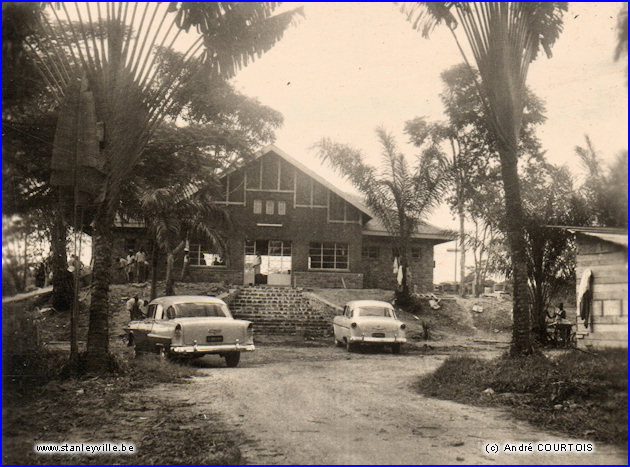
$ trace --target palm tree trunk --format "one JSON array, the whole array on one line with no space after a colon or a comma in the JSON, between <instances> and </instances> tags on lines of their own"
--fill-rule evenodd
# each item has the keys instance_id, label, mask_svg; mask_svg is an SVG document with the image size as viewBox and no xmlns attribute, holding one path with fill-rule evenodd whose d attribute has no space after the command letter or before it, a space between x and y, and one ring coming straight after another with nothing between
<instances>
[{"instance_id":1,"label":"palm tree trunk","mask_svg":"<svg viewBox=\"0 0 630 467\"><path fill-rule=\"evenodd\" d=\"M465 265L465 241L464 234L465 236L464 223L464 209L462 197L461 195L458 195L458 205L459 227L460 251L461 251L460 260L460 296L463 297L466 295L465 290L465 278L466 274Z\"/></svg>"},{"instance_id":2,"label":"palm tree trunk","mask_svg":"<svg viewBox=\"0 0 630 467\"><path fill-rule=\"evenodd\" d=\"M534 280L532 294L533 299L532 302L532 318L534 322L534 333L538 341L542 344L546 344L546 316L544 299L543 294L543 283L538 280Z\"/></svg>"},{"instance_id":3,"label":"palm tree trunk","mask_svg":"<svg viewBox=\"0 0 630 467\"><path fill-rule=\"evenodd\" d=\"M154 239L152 248L151 267L151 287L150 300L156 299L157 295L157 278L158 256L158 250L156 241Z\"/></svg>"},{"instance_id":4,"label":"palm tree trunk","mask_svg":"<svg viewBox=\"0 0 630 467\"><path fill-rule=\"evenodd\" d=\"M87 349L87 370L91 373L103 373L108 371L109 363L109 313L108 294L111 281L111 274L113 243L113 214L110 209L103 207L97 214L94 220L94 233L92 238L94 247L94 262L91 301L89 311L89 323Z\"/></svg>"},{"instance_id":5,"label":"palm tree trunk","mask_svg":"<svg viewBox=\"0 0 630 467\"><path fill-rule=\"evenodd\" d=\"M523 219L517 163L516 151L504 147L499 150L501 161L501 170L504 187L506 211L507 237L511 255L513 288L513 327L511 352L512 356L527 354L532 352L528 290L528 281L525 248L525 241L523 231Z\"/></svg>"},{"instance_id":6,"label":"palm tree trunk","mask_svg":"<svg viewBox=\"0 0 630 467\"><path fill-rule=\"evenodd\" d=\"M51 233L51 251L52 259L51 263L53 292L52 299L52 306L58 310L69 310L72 305L73 297L73 283L72 276L68 270L66 246L66 226L63 218L62 207L62 202L60 201L55 211Z\"/></svg>"},{"instance_id":7,"label":"palm tree trunk","mask_svg":"<svg viewBox=\"0 0 630 467\"><path fill-rule=\"evenodd\" d=\"M165 290L165 296L175 295L174 288L175 279L174 276L174 254L171 250L167 254L167 261L166 276L165 283L166 281Z\"/></svg>"}]
</instances>

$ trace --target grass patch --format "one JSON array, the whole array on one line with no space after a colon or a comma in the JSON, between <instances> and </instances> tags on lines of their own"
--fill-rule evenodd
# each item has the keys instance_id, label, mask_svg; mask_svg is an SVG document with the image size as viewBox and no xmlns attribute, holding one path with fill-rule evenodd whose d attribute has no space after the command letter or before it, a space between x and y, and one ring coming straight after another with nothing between
<instances>
[{"instance_id":1,"label":"grass patch","mask_svg":"<svg viewBox=\"0 0 630 467\"><path fill-rule=\"evenodd\" d=\"M5 386L3 393L3 464L12 464L237 464L242 462L240 451L233 435L215 415L210 413L199 414L192 403L180 401L177 397L162 397L160 392L142 391L157 383L181 383L198 372L196 367L161 360L156 356L149 355L142 358L121 362L118 375L73 379L55 379L29 392L19 392ZM38 442L66 442L98 442L104 441L134 443L137 454L120 456L89 455L69 456L39 455L33 452L33 445ZM177 385L170 384L164 388L165 395L179 390Z\"/></svg>"},{"instance_id":2,"label":"grass patch","mask_svg":"<svg viewBox=\"0 0 630 467\"><path fill-rule=\"evenodd\" d=\"M419 392L429 396L476 405L510 408L517 418L524 419L541 428L557 430L578 438L612 443L622 446L627 445L627 354L625 349L602 351L593 356L576 350L554 358L538 355L512 359L506 356L493 360L484 360L463 356L449 357L435 372L420 379L416 387ZM490 394L485 392L489 387L494 392Z\"/></svg>"}]
</instances>

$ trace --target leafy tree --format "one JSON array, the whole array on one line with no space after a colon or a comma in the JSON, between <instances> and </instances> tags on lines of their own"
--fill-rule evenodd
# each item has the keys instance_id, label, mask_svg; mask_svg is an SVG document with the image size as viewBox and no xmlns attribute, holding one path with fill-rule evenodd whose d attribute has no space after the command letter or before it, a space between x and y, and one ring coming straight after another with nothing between
<instances>
[{"instance_id":1,"label":"leafy tree","mask_svg":"<svg viewBox=\"0 0 630 467\"><path fill-rule=\"evenodd\" d=\"M16 215L29 218L31 227L36 231L45 232L50 240L53 276L53 288L52 305L59 310L67 310L72 306L73 288L72 278L68 271L66 251L68 218L72 217L72 210L60 197L60 192L50 186L52 146L57 116L54 101L47 91L45 81L38 72L31 56L9 48L3 36L3 112L2 121L3 135L2 160L3 182L3 214L7 216ZM32 4L3 4L3 30L9 38L14 34L21 34L29 28L20 22L23 10L32 8ZM25 29L12 31L18 24Z\"/></svg>"},{"instance_id":2,"label":"leafy tree","mask_svg":"<svg viewBox=\"0 0 630 467\"><path fill-rule=\"evenodd\" d=\"M421 149L426 156L442 159L446 168L452 195L448 200L451 208L459 216L459 226L461 282L460 293L464 294L464 284L466 273L465 251L471 239L467 238L464 228L467 208L479 198L477 194L480 184L484 185L492 181L488 172L493 163L498 159L497 145L492 130L489 126L485 110L479 98L475 84L478 73L465 64L459 64L445 71L441 74L445 89L440 95L448 120L444 122L429 123L423 116L406 122L405 131L410 137L412 143ZM532 92L528 91L520 138L518 142L518 153L535 152L540 144L534 134L535 127L544 121L544 105ZM475 257L475 265L480 267L480 262ZM480 220L476 219L474 224L478 226ZM475 210L469 210L469 217Z\"/></svg>"},{"instance_id":3,"label":"leafy tree","mask_svg":"<svg viewBox=\"0 0 630 467\"><path fill-rule=\"evenodd\" d=\"M525 217L525 230L526 252L531 308L532 329L539 342L546 343L546 321L547 309L553 297L565 284L575 281L575 250L572 234L562 229L548 227L552 225L584 225L588 219L588 209L586 203L575 188L573 179L567 167L557 167L547 163L529 163L523 178L523 193Z\"/></svg>"},{"instance_id":4,"label":"leafy tree","mask_svg":"<svg viewBox=\"0 0 630 467\"><path fill-rule=\"evenodd\" d=\"M322 161L326 161L352 183L357 190L363 194L367 206L382 222L394 240L394 244L398 251L403 269L402 288L400 298L404 301L409 297L409 287L407 281L407 267L411 236L433 207L440 203L445 184L443 160L424 156L418 157L415 166L410 166L404 155L400 153L392 136L383 128L377 128L376 133L382 148L381 157L381 166L377 168L366 164L362 152L347 145L336 143L327 138L321 139L314 147Z\"/></svg>"},{"instance_id":5,"label":"leafy tree","mask_svg":"<svg viewBox=\"0 0 630 467\"><path fill-rule=\"evenodd\" d=\"M621 6L617 20L617 44L615 49L614 58L616 61L625 56L627 63L628 42L628 5L624 2ZM627 64L626 65L626 77L627 75Z\"/></svg>"},{"instance_id":6,"label":"leafy tree","mask_svg":"<svg viewBox=\"0 0 630 467\"><path fill-rule=\"evenodd\" d=\"M93 203L93 238L94 264L88 335L88 369L99 373L107 369L109 356L107 296L110 282L113 219L120 199L121 188L131 175L152 133L167 116L175 118L177 105L176 94L192 76L186 73L158 74L160 51L173 45L182 30L196 29L200 36L184 54L182 59L186 64L198 57L203 68L195 71L211 76L230 78L242 67L274 46L300 10L292 10L274 16L277 3L146 3L69 4L63 3L41 9L34 8L25 22L39 24L38 34L21 37L17 35L6 41L6 47L28 49L67 119L71 120L74 115L70 105L73 99L88 105L92 98L95 118L105 130L99 149L92 163L97 181L84 185ZM38 44L49 44L53 53L42 54ZM71 51L72 61L66 60L65 51ZM70 137L65 143L71 146L77 142ZM130 23L137 29L135 35L129 30Z\"/></svg>"},{"instance_id":7,"label":"leafy tree","mask_svg":"<svg viewBox=\"0 0 630 467\"><path fill-rule=\"evenodd\" d=\"M576 146L575 151L582 164L587 171L587 176L581 188L583 195L589 203L591 214L590 222L599 226L620 227L627 227L628 187L627 173L628 175L627 150L619 153L610 167L605 167L588 136L585 136L585 146Z\"/></svg>"},{"instance_id":8,"label":"leafy tree","mask_svg":"<svg viewBox=\"0 0 630 467\"><path fill-rule=\"evenodd\" d=\"M516 355L532 352L528 303L526 257L524 237L524 222L519 181L517 155L526 94L526 81L529 65L535 59L542 47L548 56L562 29L562 17L567 8L567 3L555 2L418 2L402 8L415 29L421 28L425 37L439 24L445 23L455 39L462 55L466 58L460 43L460 37L470 46L480 77L478 84L479 95L485 108L489 126L495 135L501 164L501 172L505 194L507 235L510 247L514 293L514 321L511 354Z\"/></svg>"}]
</instances>

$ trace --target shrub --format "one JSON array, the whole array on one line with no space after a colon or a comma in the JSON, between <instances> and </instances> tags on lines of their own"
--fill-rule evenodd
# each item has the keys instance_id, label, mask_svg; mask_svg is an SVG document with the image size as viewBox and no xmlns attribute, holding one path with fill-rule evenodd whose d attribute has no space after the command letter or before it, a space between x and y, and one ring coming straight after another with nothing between
<instances>
[{"instance_id":1,"label":"shrub","mask_svg":"<svg viewBox=\"0 0 630 467\"><path fill-rule=\"evenodd\" d=\"M58 375L65 359L62 353L48 351L41 343L39 337L38 312L28 311L21 304L3 305L2 322L3 350L3 382L21 392L25 392L38 386L44 384L52 378Z\"/></svg>"},{"instance_id":2,"label":"shrub","mask_svg":"<svg viewBox=\"0 0 630 467\"><path fill-rule=\"evenodd\" d=\"M485 360L464 356L449 357L435 372L420 379L417 387L420 393L435 397L480 405L513 407L516 415L544 428L554 428L573 435L604 441L625 444L627 440L627 357L625 349L602 351L592 354L576 351L566 353L556 358L550 358L540 354L517 358L502 357L494 360ZM494 392L488 395L484 391L489 388Z\"/></svg>"}]
</instances>

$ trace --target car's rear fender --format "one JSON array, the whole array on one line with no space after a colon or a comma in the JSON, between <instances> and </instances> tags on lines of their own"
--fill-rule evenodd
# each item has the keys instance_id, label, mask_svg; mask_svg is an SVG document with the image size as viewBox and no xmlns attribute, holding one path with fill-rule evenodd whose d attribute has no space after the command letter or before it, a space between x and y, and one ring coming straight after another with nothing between
<instances>
[{"instance_id":1,"label":"car's rear fender","mask_svg":"<svg viewBox=\"0 0 630 467\"><path fill-rule=\"evenodd\" d=\"M232 344L237 342L241 344L253 343L253 329L249 321L239 320L224 318L199 319L193 318L182 318L174 321L175 325L181 326L181 337L177 342L182 345L192 345L196 344L200 345L208 343L219 343Z\"/></svg>"}]
</instances>

